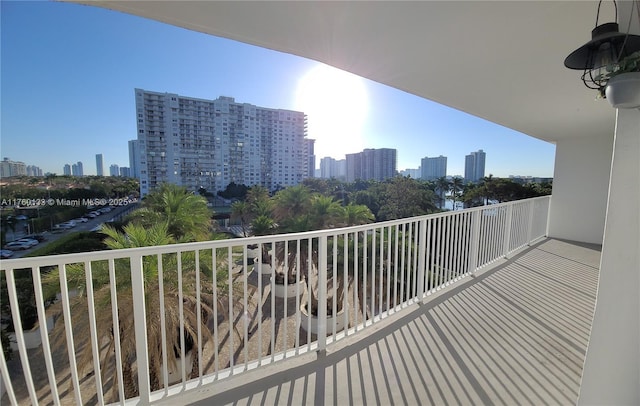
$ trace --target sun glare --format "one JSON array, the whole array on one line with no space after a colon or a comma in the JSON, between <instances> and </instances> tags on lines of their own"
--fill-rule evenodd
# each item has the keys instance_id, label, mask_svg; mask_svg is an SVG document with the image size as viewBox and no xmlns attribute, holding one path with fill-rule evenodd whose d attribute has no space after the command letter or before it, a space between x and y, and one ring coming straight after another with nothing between
<instances>
[{"instance_id":1,"label":"sun glare","mask_svg":"<svg viewBox=\"0 0 640 406\"><path fill-rule=\"evenodd\" d=\"M363 79L355 75L324 65L320 65L307 73L298 83L296 98L296 108L308 115L308 137L316 140L315 147L315 153L318 158L329 156L339 159L343 159L345 153L360 152L364 146L363 136L362 132L368 109L368 97Z\"/></svg>"}]
</instances>

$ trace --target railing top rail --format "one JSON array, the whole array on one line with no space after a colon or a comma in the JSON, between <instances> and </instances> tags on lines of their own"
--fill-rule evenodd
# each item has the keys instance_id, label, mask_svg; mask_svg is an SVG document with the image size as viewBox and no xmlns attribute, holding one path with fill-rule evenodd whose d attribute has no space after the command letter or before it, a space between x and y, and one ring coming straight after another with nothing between
<instances>
[{"instance_id":1,"label":"railing top rail","mask_svg":"<svg viewBox=\"0 0 640 406\"><path fill-rule=\"evenodd\" d=\"M199 242L175 244L160 246L132 248L46 256L26 258L8 259L0 261L0 270L27 268L84 262L88 260L93 261L100 261L133 257L194 251L201 250L232 247L245 245L313 238L328 236L333 236L404 224L429 219L453 216L461 214L485 210L489 208L494 209L528 201L549 199L550 195L533 198L465 209L431 214L420 216L354 226L296 233L246 237L223 240L214 240Z\"/></svg>"}]
</instances>

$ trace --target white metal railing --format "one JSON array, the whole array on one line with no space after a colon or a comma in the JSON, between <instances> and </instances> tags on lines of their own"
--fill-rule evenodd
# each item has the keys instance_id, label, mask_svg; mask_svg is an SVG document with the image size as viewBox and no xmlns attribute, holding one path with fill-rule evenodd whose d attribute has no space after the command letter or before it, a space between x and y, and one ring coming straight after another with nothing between
<instances>
[{"instance_id":1,"label":"white metal railing","mask_svg":"<svg viewBox=\"0 0 640 406\"><path fill-rule=\"evenodd\" d=\"M1 279L7 290L20 368L11 368L0 354L0 370L9 402L60 403L60 396L73 396L76 403L149 403L223 378L313 350L322 350L336 342L367 329L373 324L546 235L550 196L362 226L301 233L11 260L1 261ZM38 324L43 326L52 314L55 320L54 330L39 328L40 347L28 350L19 309L28 302L36 307ZM47 371L35 375L34 368Z\"/></svg>"}]
</instances>

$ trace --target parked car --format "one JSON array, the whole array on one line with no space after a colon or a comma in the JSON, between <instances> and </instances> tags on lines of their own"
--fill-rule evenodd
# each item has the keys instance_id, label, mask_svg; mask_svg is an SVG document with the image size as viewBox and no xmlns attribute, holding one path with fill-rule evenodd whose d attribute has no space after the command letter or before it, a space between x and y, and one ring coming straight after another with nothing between
<instances>
[{"instance_id":1,"label":"parked car","mask_svg":"<svg viewBox=\"0 0 640 406\"><path fill-rule=\"evenodd\" d=\"M83 217L79 218L77 218L73 220L74 222L79 223L81 223L79 222L85 223L89 221L87 218Z\"/></svg>"},{"instance_id":2,"label":"parked car","mask_svg":"<svg viewBox=\"0 0 640 406\"><path fill-rule=\"evenodd\" d=\"M102 213L107 213L111 211L112 210L111 207L104 207L98 210Z\"/></svg>"},{"instance_id":3,"label":"parked car","mask_svg":"<svg viewBox=\"0 0 640 406\"><path fill-rule=\"evenodd\" d=\"M3 249L1 250L0 251L0 257L1 259L5 259L9 258L13 256L13 251L7 249Z\"/></svg>"},{"instance_id":4,"label":"parked car","mask_svg":"<svg viewBox=\"0 0 640 406\"><path fill-rule=\"evenodd\" d=\"M36 240L39 242L41 242L46 241L46 237L44 235L40 234L34 234L26 236L24 238Z\"/></svg>"},{"instance_id":5,"label":"parked car","mask_svg":"<svg viewBox=\"0 0 640 406\"><path fill-rule=\"evenodd\" d=\"M28 218L28 216L24 215L19 215L15 217L18 220L27 220Z\"/></svg>"},{"instance_id":6,"label":"parked car","mask_svg":"<svg viewBox=\"0 0 640 406\"><path fill-rule=\"evenodd\" d=\"M40 242L34 239L24 238L17 240L19 242L24 242L31 245L32 247L38 245L39 243Z\"/></svg>"},{"instance_id":7,"label":"parked car","mask_svg":"<svg viewBox=\"0 0 640 406\"><path fill-rule=\"evenodd\" d=\"M32 244L22 241L15 241L5 244L4 248L2 249L15 251L18 250L26 250L32 247Z\"/></svg>"},{"instance_id":8,"label":"parked car","mask_svg":"<svg viewBox=\"0 0 640 406\"><path fill-rule=\"evenodd\" d=\"M94 214L96 216L100 216L102 213L99 211L94 211L90 213Z\"/></svg>"},{"instance_id":9,"label":"parked car","mask_svg":"<svg viewBox=\"0 0 640 406\"><path fill-rule=\"evenodd\" d=\"M98 216L94 213L92 212L85 215L85 216L92 219L96 218Z\"/></svg>"}]
</instances>

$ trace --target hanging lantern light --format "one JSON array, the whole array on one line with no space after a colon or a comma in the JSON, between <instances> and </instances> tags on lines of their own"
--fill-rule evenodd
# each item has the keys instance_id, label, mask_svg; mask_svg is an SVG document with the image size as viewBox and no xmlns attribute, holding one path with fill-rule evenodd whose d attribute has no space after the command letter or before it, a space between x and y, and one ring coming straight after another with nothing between
<instances>
[{"instance_id":1,"label":"hanging lantern light","mask_svg":"<svg viewBox=\"0 0 640 406\"><path fill-rule=\"evenodd\" d=\"M598 10L595 27L592 31L592 39L569 55L564 62L565 66L570 69L583 70L582 79L585 86L591 89L597 89L602 92L607 83L608 74L620 60L635 52L640 50L640 36L626 33L619 32L619 26L615 21L598 25L601 0L598 5ZM614 4L617 18L617 3L613 0Z\"/></svg>"}]
</instances>

